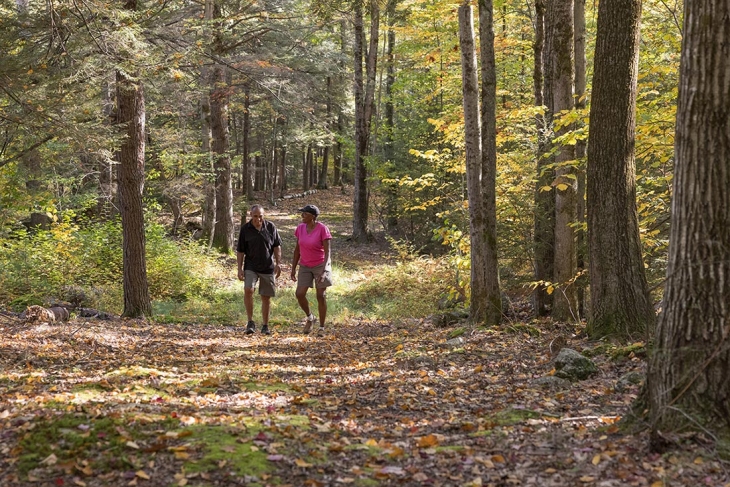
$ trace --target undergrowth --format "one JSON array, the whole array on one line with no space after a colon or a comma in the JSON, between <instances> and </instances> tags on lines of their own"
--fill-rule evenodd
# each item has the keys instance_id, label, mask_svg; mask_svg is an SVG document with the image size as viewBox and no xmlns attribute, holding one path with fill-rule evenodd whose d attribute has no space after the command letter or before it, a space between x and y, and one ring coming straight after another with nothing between
<instances>
[{"instance_id":1,"label":"undergrowth","mask_svg":"<svg viewBox=\"0 0 730 487\"><path fill-rule=\"evenodd\" d=\"M120 221L116 221L82 227L67 221L55 224L47 231L21 232L6 240L0 248L0 306L19 311L32 304L48 305L66 302L79 306L94 308L120 315L123 305L122 234ZM171 239L160 224L149 223L146 230L147 272L155 321L165 323L215 323L225 325L243 325L247 320L243 298L243 284L236 279L235 258L207 250L197 242ZM436 313L439 299L447 294L455 279L453 270L446 258L404 258L397 265L384 265L364 270L337 262L336 255L333 270L335 284L327 290L328 308L327 322L337 324L351 319L386 320L426 316ZM294 294L295 284L284 272L279 280L277 295L271 302L270 323L276 327L296 326L305 319ZM317 304L314 290L310 290L307 296L316 315ZM260 299L255 298L254 321L260 322Z\"/></svg>"}]
</instances>

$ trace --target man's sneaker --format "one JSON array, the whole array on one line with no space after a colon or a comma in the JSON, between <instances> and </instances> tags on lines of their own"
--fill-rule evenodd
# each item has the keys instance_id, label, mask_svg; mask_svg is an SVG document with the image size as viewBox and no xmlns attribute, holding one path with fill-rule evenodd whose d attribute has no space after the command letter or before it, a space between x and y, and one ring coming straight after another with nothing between
<instances>
[{"instance_id":1,"label":"man's sneaker","mask_svg":"<svg viewBox=\"0 0 730 487\"><path fill-rule=\"evenodd\" d=\"M317 334L318 337L323 337L325 334L325 328L324 326L320 326L318 329Z\"/></svg>"},{"instance_id":2,"label":"man's sneaker","mask_svg":"<svg viewBox=\"0 0 730 487\"><path fill-rule=\"evenodd\" d=\"M261 329L261 334L268 335L272 334L271 333L268 327L268 324L264 324Z\"/></svg>"},{"instance_id":3,"label":"man's sneaker","mask_svg":"<svg viewBox=\"0 0 730 487\"><path fill-rule=\"evenodd\" d=\"M306 318L305 325L303 331L304 334L309 334L315 321L315 317L310 312L310 315Z\"/></svg>"},{"instance_id":4,"label":"man's sneaker","mask_svg":"<svg viewBox=\"0 0 730 487\"><path fill-rule=\"evenodd\" d=\"M248 321L247 326L245 332L247 334L253 334L255 331L256 325L255 327L255 322L251 320L252 321Z\"/></svg>"}]
</instances>

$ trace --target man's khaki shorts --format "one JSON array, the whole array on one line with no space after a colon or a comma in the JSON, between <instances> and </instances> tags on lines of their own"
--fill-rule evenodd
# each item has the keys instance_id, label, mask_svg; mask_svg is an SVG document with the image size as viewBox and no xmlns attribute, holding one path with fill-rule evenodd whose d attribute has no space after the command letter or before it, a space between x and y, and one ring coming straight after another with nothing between
<instances>
[{"instance_id":1,"label":"man's khaki shorts","mask_svg":"<svg viewBox=\"0 0 730 487\"><path fill-rule=\"evenodd\" d=\"M318 289L333 286L332 274L330 266L327 263L323 263L317 266L311 267L300 265L299 267L297 279L297 287L314 287ZM324 272L324 280L322 281L318 280Z\"/></svg>"},{"instance_id":2,"label":"man's khaki shorts","mask_svg":"<svg viewBox=\"0 0 730 487\"><path fill-rule=\"evenodd\" d=\"M276 280L274 274L264 274L249 270L244 270L244 288L255 288L256 283L260 281L259 286L259 295L272 297L276 295Z\"/></svg>"}]
</instances>

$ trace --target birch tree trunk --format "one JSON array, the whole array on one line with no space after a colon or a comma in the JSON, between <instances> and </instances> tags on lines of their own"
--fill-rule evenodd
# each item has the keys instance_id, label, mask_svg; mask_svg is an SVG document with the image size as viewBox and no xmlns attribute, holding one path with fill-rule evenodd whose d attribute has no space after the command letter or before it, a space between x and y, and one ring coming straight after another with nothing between
<instances>
[{"instance_id":1,"label":"birch tree trunk","mask_svg":"<svg viewBox=\"0 0 730 487\"><path fill-rule=\"evenodd\" d=\"M685 6L677 114L672 211L668 264L664 300L648 372L649 411L653 447L661 447L664 434L684 426L693 430L708 430L726 437L730 432L730 277L730 117L730 4L725 0L687 0Z\"/></svg>"}]
</instances>

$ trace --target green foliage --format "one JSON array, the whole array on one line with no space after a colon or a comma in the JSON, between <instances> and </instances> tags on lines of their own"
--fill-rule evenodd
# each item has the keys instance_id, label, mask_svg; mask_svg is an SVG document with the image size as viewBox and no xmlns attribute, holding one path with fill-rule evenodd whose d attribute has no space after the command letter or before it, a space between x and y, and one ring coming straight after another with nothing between
<instances>
[{"instance_id":1,"label":"green foliage","mask_svg":"<svg viewBox=\"0 0 730 487\"><path fill-rule=\"evenodd\" d=\"M18 309L28 305L67 299L70 287L78 287L87 298L83 306L98 307L109 312L118 312L122 306L122 232L119 220L82 227L67 220L52 225L49 231L20 231L0 247L0 265L5 271L0 276L0 301ZM174 242L167 237L162 226L154 223L147 225L146 239L148 275L151 298L155 300L185 300L193 296L201 297L210 296L215 286L210 275L212 268L216 268L215 257L194 244Z\"/></svg>"}]
</instances>

